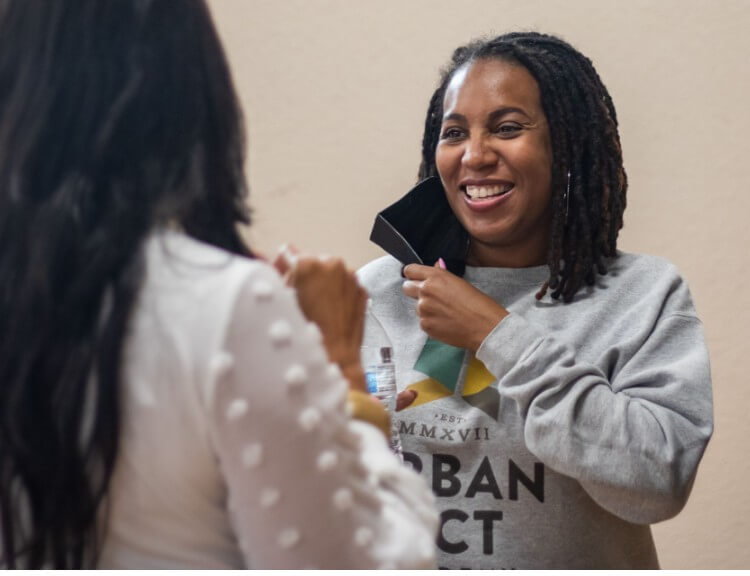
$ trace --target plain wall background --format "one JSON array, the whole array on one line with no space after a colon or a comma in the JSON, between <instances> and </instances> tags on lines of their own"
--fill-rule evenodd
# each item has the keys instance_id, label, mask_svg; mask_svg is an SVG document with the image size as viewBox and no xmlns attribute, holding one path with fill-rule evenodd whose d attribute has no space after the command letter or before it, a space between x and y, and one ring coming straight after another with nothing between
<instances>
[{"instance_id":1,"label":"plain wall background","mask_svg":"<svg viewBox=\"0 0 750 576\"><path fill-rule=\"evenodd\" d=\"M705 329L712 362L716 427L688 505L678 517L653 527L663 568L750 568L750 458L745 375L750 336L749 291L750 135L750 0L606 0L208 0L229 57L246 116L249 145L248 172L255 221L248 237L255 248L270 253L286 241L308 250L343 256L354 268L383 253L367 240L375 213L405 193L414 182L419 161L423 118L439 72L455 47L476 36L532 28L562 36L593 60L617 107L630 188L620 249L657 254L675 262L688 280Z\"/></svg>"}]
</instances>

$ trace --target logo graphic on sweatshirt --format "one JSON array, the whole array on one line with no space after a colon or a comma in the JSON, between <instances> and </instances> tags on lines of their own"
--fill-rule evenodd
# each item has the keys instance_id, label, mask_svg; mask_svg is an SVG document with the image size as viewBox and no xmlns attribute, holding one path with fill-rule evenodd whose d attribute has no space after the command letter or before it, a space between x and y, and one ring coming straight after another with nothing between
<instances>
[{"instance_id":1,"label":"logo graphic on sweatshirt","mask_svg":"<svg viewBox=\"0 0 750 576\"><path fill-rule=\"evenodd\" d=\"M406 388L418 391L418 396L409 408L432 402L439 399L455 395L458 387L460 374L467 354L470 354L468 364L464 372L463 386L460 396L468 404L481 410L497 422L499 416L500 396L497 390L491 386L496 380L481 361L465 350L428 338L414 366L414 370L423 374L428 378L415 382Z\"/></svg>"}]
</instances>

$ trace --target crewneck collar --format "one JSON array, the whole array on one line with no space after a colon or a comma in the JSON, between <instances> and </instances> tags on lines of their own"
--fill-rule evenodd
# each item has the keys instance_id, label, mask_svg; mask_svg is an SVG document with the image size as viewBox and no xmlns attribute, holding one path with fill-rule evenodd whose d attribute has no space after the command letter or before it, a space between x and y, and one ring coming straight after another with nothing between
<instances>
[{"instance_id":1,"label":"crewneck collar","mask_svg":"<svg viewBox=\"0 0 750 576\"><path fill-rule=\"evenodd\" d=\"M520 285L535 285L540 284L548 278L549 274L549 267L544 265L530 267L518 268L480 267L470 266L466 266L464 278L471 283L495 283L499 281L507 284Z\"/></svg>"}]
</instances>

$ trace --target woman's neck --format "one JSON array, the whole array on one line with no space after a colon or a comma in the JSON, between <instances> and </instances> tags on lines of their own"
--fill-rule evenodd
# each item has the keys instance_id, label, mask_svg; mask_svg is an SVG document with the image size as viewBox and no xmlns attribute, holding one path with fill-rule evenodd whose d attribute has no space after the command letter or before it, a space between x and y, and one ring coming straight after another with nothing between
<instances>
[{"instance_id":1,"label":"woman's neck","mask_svg":"<svg viewBox=\"0 0 750 576\"><path fill-rule=\"evenodd\" d=\"M493 246L479 242L471 238L466 265L478 267L517 268L525 268L543 265L547 263L546 253L547 245L519 247L517 246L509 247Z\"/></svg>"}]
</instances>

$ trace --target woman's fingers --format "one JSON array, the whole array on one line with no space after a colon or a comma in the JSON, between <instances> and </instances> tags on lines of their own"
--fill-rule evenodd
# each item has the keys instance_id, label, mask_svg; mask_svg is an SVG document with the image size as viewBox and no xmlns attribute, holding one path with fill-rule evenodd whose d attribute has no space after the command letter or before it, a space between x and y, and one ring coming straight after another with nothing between
<instances>
[{"instance_id":1,"label":"woman's fingers","mask_svg":"<svg viewBox=\"0 0 750 576\"><path fill-rule=\"evenodd\" d=\"M440 270L439 268L415 264L409 264L403 268L402 276L410 280L424 280Z\"/></svg>"},{"instance_id":2,"label":"woman's fingers","mask_svg":"<svg viewBox=\"0 0 750 576\"><path fill-rule=\"evenodd\" d=\"M422 282L420 281L407 280L403 282L402 287L403 293L407 296L414 299L419 299L419 292L422 286Z\"/></svg>"},{"instance_id":3,"label":"woman's fingers","mask_svg":"<svg viewBox=\"0 0 750 576\"><path fill-rule=\"evenodd\" d=\"M420 297L420 293L426 281L436 276L443 274L451 274L437 264L433 267L416 264L411 264L404 267L402 274L406 279L402 285L402 289L405 295L416 300Z\"/></svg>"},{"instance_id":4,"label":"woman's fingers","mask_svg":"<svg viewBox=\"0 0 750 576\"><path fill-rule=\"evenodd\" d=\"M294 245L284 244L279 249L272 263L274 267L281 276L286 277L288 274L296 264L300 255L300 251Z\"/></svg>"},{"instance_id":5,"label":"woman's fingers","mask_svg":"<svg viewBox=\"0 0 750 576\"><path fill-rule=\"evenodd\" d=\"M418 392L414 390L404 390L397 395L396 406L396 411L400 411L406 408L412 404L416 398L418 394Z\"/></svg>"}]
</instances>

